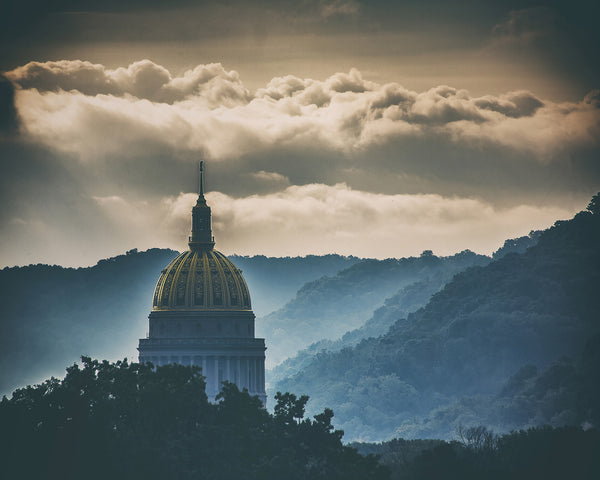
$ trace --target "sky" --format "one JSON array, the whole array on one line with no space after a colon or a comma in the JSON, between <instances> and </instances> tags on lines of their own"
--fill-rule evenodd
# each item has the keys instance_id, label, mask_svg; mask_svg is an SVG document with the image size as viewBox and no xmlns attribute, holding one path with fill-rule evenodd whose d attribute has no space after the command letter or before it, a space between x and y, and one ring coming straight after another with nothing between
<instances>
[{"instance_id":1,"label":"sky","mask_svg":"<svg viewBox=\"0 0 600 480\"><path fill-rule=\"evenodd\" d=\"M197 162L205 161L207 199L212 208L216 248L227 254L283 256L332 253L380 258L416 255L427 249L442 256L468 249L489 255L506 240L544 228L585 208L591 196L600 190L600 30L596 25L600 10L597 2L461 1L385 1L331 0L224 2L139 0L130 2L4 0L0 7L0 254L0 267L44 263L83 267L133 248L165 247L185 250L197 184Z\"/></svg>"}]
</instances>

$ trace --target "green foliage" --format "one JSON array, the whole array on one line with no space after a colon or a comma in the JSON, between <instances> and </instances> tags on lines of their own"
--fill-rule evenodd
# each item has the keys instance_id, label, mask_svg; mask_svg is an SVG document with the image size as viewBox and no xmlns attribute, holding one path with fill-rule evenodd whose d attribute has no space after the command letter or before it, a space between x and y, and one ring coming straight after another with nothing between
<instances>
[{"instance_id":1,"label":"green foliage","mask_svg":"<svg viewBox=\"0 0 600 480\"><path fill-rule=\"evenodd\" d=\"M299 372L309 364L315 356L325 352L332 353L357 344L362 340L373 337L378 337L386 333L392 325L409 314L426 305L433 294L440 290L457 273L467 268L464 262L465 257L470 258L468 254L461 253L454 257L450 257L439 265L444 267L434 271L429 271L426 277L421 280L403 287L395 294L385 300L383 305L376 309L370 319L358 328L347 332L340 338L336 340L321 340L300 351L294 356L287 359L270 371L270 382L274 383L294 375ZM472 259L479 261L479 256Z\"/></svg>"},{"instance_id":2,"label":"green foliage","mask_svg":"<svg viewBox=\"0 0 600 480\"><path fill-rule=\"evenodd\" d=\"M388 479L387 469L379 465L373 456L362 456L355 450L341 444L342 432L332 430L333 411L327 409L312 420L304 417L304 406L309 398L286 393L277 395L276 415L270 415L257 397L250 397L247 391L240 392L235 384L225 383L216 404L209 403L205 391L205 382L197 367L170 365L153 368L151 364L99 361L82 356L82 367L76 364L68 368L64 380L51 379L39 385L16 390L11 399L3 398L0 404L0 461L6 478L87 479L126 478L131 479L162 479L166 478L230 480L239 479Z\"/></svg>"},{"instance_id":3,"label":"green foliage","mask_svg":"<svg viewBox=\"0 0 600 480\"><path fill-rule=\"evenodd\" d=\"M0 422L2 434L2 465L17 478L75 478L82 475L88 478L105 478L116 475L131 476L168 475L169 469L163 459L181 440L178 433L186 434L190 428L205 421L209 409L204 380L197 368L169 365L153 370L151 366L124 361L115 363L101 362L82 356L83 369L76 364L68 368L63 382L53 378L40 385L17 390L9 401L5 396L0 405Z\"/></svg>"},{"instance_id":4,"label":"green foliage","mask_svg":"<svg viewBox=\"0 0 600 480\"><path fill-rule=\"evenodd\" d=\"M395 438L389 441L378 443L360 443L356 442L349 445L357 449L361 454L366 455L371 454L379 457L379 463L391 469L392 480L408 480L412 473L414 461L425 452L446 444L441 440L428 439L408 440L401 438Z\"/></svg>"}]
</instances>

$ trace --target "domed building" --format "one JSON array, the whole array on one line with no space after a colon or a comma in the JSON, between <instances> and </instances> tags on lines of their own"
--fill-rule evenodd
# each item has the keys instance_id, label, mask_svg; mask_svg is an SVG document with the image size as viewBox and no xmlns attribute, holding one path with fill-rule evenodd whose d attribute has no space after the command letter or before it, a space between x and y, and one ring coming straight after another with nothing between
<instances>
[{"instance_id":1,"label":"domed building","mask_svg":"<svg viewBox=\"0 0 600 480\"><path fill-rule=\"evenodd\" d=\"M206 391L209 399L214 400L225 380L234 383L241 389L247 388L250 394L258 396L266 405L264 365L266 349L264 339L254 337L254 324L255 316L252 310L249 290L240 270L225 256L215 249L211 226L211 210L206 202L203 191L203 174L201 165L199 197L192 211L192 227L188 250L177 257L162 271L154 292L152 311L149 315L149 336L139 340L139 361L161 365L172 363L201 366L207 385Z\"/></svg>"}]
</instances>

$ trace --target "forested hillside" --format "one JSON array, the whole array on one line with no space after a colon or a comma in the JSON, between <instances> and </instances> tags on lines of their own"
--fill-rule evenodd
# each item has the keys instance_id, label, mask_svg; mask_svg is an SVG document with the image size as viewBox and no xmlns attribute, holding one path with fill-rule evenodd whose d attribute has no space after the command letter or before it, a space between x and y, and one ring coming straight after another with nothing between
<instances>
[{"instance_id":1,"label":"forested hillside","mask_svg":"<svg viewBox=\"0 0 600 480\"><path fill-rule=\"evenodd\" d=\"M178 253L171 250L152 249L145 252L130 251L126 254L100 261L93 267L76 269L44 265L7 268L0 271L0 301L3 307L0 325L0 393L7 393L14 388L39 381L50 375L63 375L64 365L77 361L82 354L100 356L111 359L127 357L137 359L137 341L148 330L147 317L151 307L152 293L160 272Z\"/></svg>"},{"instance_id":2,"label":"forested hillside","mask_svg":"<svg viewBox=\"0 0 600 480\"><path fill-rule=\"evenodd\" d=\"M319 408L323 405L336 405L337 425L345 429L350 438L380 439L395 435L414 437L431 436L448 437L460 423L475 424L486 423L495 407L486 408L487 397L502 396L504 417L493 417L493 424L499 429L547 421L557 425L596 419L598 414L587 402L573 403L565 396L548 411L535 404L523 402L523 394L508 395L502 387L527 364L532 383L541 371L540 382L553 377L559 384L554 389L560 391L560 383L552 372L561 371L561 356L571 356L563 364L571 364L576 371L566 383L579 379L580 388L595 396L590 375L597 375L584 359L595 358L593 336L599 332L600 297L596 293L600 280L600 214L591 203L591 211L581 212L569 221L561 221L540 235L538 243L522 253L510 253L486 266L471 268L457 275L423 308L396 322L387 334L335 353L320 353L298 374L278 382L275 389L308 393L313 400L311 408ZM531 400L541 393L527 392Z\"/></svg>"},{"instance_id":3,"label":"forested hillside","mask_svg":"<svg viewBox=\"0 0 600 480\"><path fill-rule=\"evenodd\" d=\"M330 339L322 339L312 344L268 371L271 384L270 392L274 393L276 383L286 377L293 376L312 361L317 354L325 352L334 352L355 345L364 339L382 336L398 320L426 305L433 294L439 291L457 273L473 265L485 265L489 260L484 257L470 256L470 252L463 252L457 256L463 260L468 258L472 258L473 264L466 262L447 262L445 266L433 272L424 278L401 288L396 294L385 300L383 304L373 312L373 316L358 328L348 331L340 338L334 340ZM507 239L502 246L493 255L493 259L498 259L510 253L522 253L537 242L542 231L531 231L529 235L513 239ZM427 251L423 256L427 257L431 254Z\"/></svg>"},{"instance_id":4,"label":"forested hillside","mask_svg":"<svg viewBox=\"0 0 600 480\"><path fill-rule=\"evenodd\" d=\"M474 265L483 265L489 262L489 257L466 251L447 257L437 257L427 250L419 257L379 260L370 259L361 261L331 277L323 277L304 285L298 292L295 298L279 310L257 320L257 332L269 341L269 363L273 365L315 342L325 339L337 339L349 331L362 327L373 315L374 311L390 297L397 295L391 301L399 311L407 312L427 301L429 297L456 273ZM361 331L353 332L347 339L349 345L366 336L384 333L391 323L393 315L386 319L376 317ZM421 283L424 291L415 300L407 299L403 288L419 288L416 283Z\"/></svg>"},{"instance_id":5,"label":"forested hillside","mask_svg":"<svg viewBox=\"0 0 600 480\"><path fill-rule=\"evenodd\" d=\"M341 270L348 268L361 260L356 257L331 254L321 256L309 255L302 257L267 257L262 255L252 256L243 256L233 255L229 257L242 271L251 293L253 310L258 317L268 314L286 304L304 284L324 276L334 276Z\"/></svg>"},{"instance_id":6,"label":"forested hillside","mask_svg":"<svg viewBox=\"0 0 600 480\"><path fill-rule=\"evenodd\" d=\"M316 355L325 352L335 352L347 347L355 345L365 338L376 337L385 334L388 330L398 319L403 318L427 304L432 295L438 291L457 273L465 269L465 264L457 262L452 264L447 264L444 268L433 272L429 275L400 289L396 294L384 301L383 305L374 311L372 317L361 326L345 333L342 337L335 340L324 339L314 343L281 363L269 371L269 379L272 385L285 377L294 375L311 362ZM472 260L485 262L486 260L474 256Z\"/></svg>"}]
</instances>

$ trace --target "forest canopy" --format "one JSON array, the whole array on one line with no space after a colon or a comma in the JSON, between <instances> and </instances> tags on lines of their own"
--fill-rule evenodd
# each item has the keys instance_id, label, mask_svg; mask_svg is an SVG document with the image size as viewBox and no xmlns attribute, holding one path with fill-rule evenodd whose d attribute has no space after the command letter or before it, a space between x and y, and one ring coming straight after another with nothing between
<instances>
[{"instance_id":1,"label":"forest canopy","mask_svg":"<svg viewBox=\"0 0 600 480\"><path fill-rule=\"evenodd\" d=\"M0 463L6 478L89 479L126 478L133 479L196 478L221 480L236 479L388 479L388 470L378 465L376 457L360 455L356 450L341 443L343 432L334 429L331 423L333 412L327 408L312 419L304 418L304 407L308 398L287 393L276 395L275 414L268 413L259 399L226 382L216 404L208 402L204 381L199 368L174 364L154 368L151 364L130 363L126 360L113 363L82 357L82 364L69 367L63 380L52 378L41 384L16 390L10 399L3 397L0 407Z\"/></svg>"},{"instance_id":2,"label":"forest canopy","mask_svg":"<svg viewBox=\"0 0 600 480\"><path fill-rule=\"evenodd\" d=\"M77 363L68 368L64 380L53 378L41 384L17 390L10 399L4 397L0 403L0 461L6 478L35 479L162 479L166 478L223 480L246 479L276 480L327 479L365 479L420 480L442 478L467 480L536 479L546 480L572 478L595 480L600 474L600 432L595 429L541 427L498 436L483 426L459 429L456 440L405 440L400 438L381 443L342 445L343 432L332 427L333 410L327 409L310 419L304 417L308 396L277 392L273 415L267 412L258 398L238 389L236 385L225 382L216 404L207 401L204 379L197 367L174 364L153 368L151 364L99 361L83 356L81 368Z\"/></svg>"}]
</instances>

